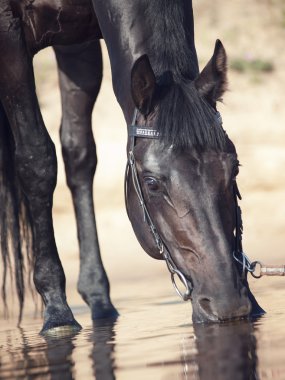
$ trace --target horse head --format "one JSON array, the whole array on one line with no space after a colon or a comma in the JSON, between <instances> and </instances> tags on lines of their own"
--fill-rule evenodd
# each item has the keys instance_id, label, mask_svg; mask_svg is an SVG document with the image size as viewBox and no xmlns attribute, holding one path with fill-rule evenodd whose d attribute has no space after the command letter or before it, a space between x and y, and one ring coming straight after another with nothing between
<instances>
[{"instance_id":1,"label":"horse head","mask_svg":"<svg viewBox=\"0 0 285 380\"><path fill-rule=\"evenodd\" d=\"M239 170L239 164L235 147L223 129L221 119L216 109L216 102L221 99L227 84L227 62L225 50L221 42L217 41L213 56L204 69L195 80L178 77L169 71L157 78L146 55L139 58L134 64L131 75L131 86L133 101L138 111L134 119L134 131L130 133L128 148L131 155L131 169L126 181L128 214L135 233L144 250L154 258L161 259L163 250L170 256L170 266L182 275L183 279L191 284L191 297L193 309L193 320L197 322L212 321L223 321L228 319L247 317L253 312L262 312L252 295L243 274L233 256L237 243L237 215L238 211L236 178Z\"/></svg>"}]
</instances>

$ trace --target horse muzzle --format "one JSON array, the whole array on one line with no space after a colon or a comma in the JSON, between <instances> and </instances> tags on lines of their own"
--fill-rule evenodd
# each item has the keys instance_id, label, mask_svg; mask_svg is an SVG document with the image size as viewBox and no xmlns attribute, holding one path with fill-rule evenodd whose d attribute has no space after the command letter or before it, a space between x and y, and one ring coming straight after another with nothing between
<instances>
[{"instance_id":1,"label":"horse muzzle","mask_svg":"<svg viewBox=\"0 0 285 380\"><path fill-rule=\"evenodd\" d=\"M236 319L241 319L249 317L251 312L252 306L250 301L248 295L246 287L242 287L239 292L225 294L225 293L218 294L215 296L208 296L204 294L196 294L193 292L192 296L193 318L193 323L214 322L221 322Z\"/></svg>"}]
</instances>

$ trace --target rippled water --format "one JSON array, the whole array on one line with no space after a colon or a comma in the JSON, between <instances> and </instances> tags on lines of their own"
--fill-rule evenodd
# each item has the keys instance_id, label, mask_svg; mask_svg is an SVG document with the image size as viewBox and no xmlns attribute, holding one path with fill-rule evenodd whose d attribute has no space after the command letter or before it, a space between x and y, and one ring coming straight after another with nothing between
<instances>
[{"instance_id":1,"label":"rippled water","mask_svg":"<svg viewBox=\"0 0 285 380\"><path fill-rule=\"evenodd\" d=\"M41 320L29 320L21 329L5 327L5 322L1 320L0 339L0 379L107 379L170 379L216 379L285 379L285 316L284 280L266 281L257 286L256 293L261 304L267 308L267 315L254 322L242 321L233 323L192 326L191 321L191 307L181 302L167 290L158 296L155 291L148 299L136 296L117 299L116 303L119 308L121 315L116 322L105 322L92 326L87 309L83 308L74 309L77 318L84 327L82 331L73 336L66 337L62 336L44 338L38 335L41 325Z\"/></svg>"}]
</instances>

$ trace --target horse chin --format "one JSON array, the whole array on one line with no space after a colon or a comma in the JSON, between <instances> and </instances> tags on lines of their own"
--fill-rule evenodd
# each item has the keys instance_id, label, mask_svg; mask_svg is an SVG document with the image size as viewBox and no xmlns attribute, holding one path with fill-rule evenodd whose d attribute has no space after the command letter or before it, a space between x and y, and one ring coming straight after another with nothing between
<instances>
[{"instance_id":1,"label":"horse chin","mask_svg":"<svg viewBox=\"0 0 285 380\"><path fill-rule=\"evenodd\" d=\"M205 324L220 323L224 323L238 321L246 320L251 319L251 314L252 313L239 316L231 316L227 317L225 316L221 317L213 314L211 315L206 315L193 310L192 319L193 323L196 324Z\"/></svg>"},{"instance_id":2,"label":"horse chin","mask_svg":"<svg viewBox=\"0 0 285 380\"><path fill-rule=\"evenodd\" d=\"M226 323L243 321L247 320L252 322L257 320L264 316L267 313L261 308L260 307L260 311L256 313L257 312L252 312L248 315L237 317L219 318L215 316L211 318L203 316L193 312L192 318L193 324L221 324Z\"/></svg>"}]
</instances>

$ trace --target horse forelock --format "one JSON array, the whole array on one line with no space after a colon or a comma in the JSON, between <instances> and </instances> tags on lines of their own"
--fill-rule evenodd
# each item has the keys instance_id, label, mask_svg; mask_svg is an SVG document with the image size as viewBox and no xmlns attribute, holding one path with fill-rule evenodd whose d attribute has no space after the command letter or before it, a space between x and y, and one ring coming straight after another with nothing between
<instances>
[{"instance_id":1,"label":"horse forelock","mask_svg":"<svg viewBox=\"0 0 285 380\"><path fill-rule=\"evenodd\" d=\"M227 146L227 136L222 126L221 120L218 113L201 97L195 87L194 83L188 81L182 80L179 82L174 82L162 91L158 91L157 100L157 118L156 120L157 128L161 136L161 141L166 145L172 145L175 150L189 149L194 147L202 149L210 148L221 151L225 150Z\"/></svg>"}]
</instances>

